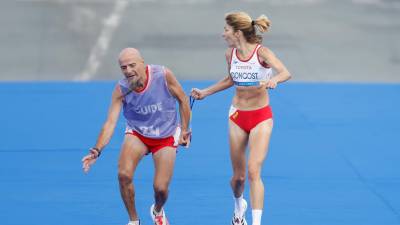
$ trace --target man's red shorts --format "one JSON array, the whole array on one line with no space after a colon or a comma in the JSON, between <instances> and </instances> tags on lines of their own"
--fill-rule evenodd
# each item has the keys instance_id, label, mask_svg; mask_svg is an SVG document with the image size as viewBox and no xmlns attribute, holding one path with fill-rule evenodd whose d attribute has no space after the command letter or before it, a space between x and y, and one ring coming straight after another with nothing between
<instances>
[{"instance_id":1,"label":"man's red shorts","mask_svg":"<svg viewBox=\"0 0 400 225\"><path fill-rule=\"evenodd\" d=\"M164 138L157 139L151 138L146 137L135 131L131 129L126 129L125 134L128 134L133 135L139 138L147 147L152 154L154 154L159 150L165 147L170 147L177 148L178 144L177 145L178 141L177 138L179 138L179 134L175 134L174 136L171 136Z\"/></svg>"}]
</instances>

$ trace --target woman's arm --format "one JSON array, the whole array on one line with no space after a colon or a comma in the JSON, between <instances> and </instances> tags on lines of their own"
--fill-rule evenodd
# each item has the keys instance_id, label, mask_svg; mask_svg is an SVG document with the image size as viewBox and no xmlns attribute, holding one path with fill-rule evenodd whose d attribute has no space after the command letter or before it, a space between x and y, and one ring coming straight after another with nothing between
<instances>
[{"instance_id":1,"label":"woman's arm","mask_svg":"<svg viewBox=\"0 0 400 225\"><path fill-rule=\"evenodd\" d=\"M230 87L234 84L232 79L229 73L230 71L230 63L232 50L231 48L226 51L225 55L228 67L228 75L224 78L218 82L204 89L200 89L194 88L192 89L191 94L195 99L203 99L208 96L218 92L226 89Z\"/></svg>"},{"instance_id":2,"label":"woman's arm","mask_svg":"<svg viewBox=\"0 0 400 225\"><path fill-rule=\"evenodd\" d=\"M291 75L284 64L280 61L272 51L265 47L261 47L258 51L259 56L261 60L262 60L273 68L276 72L276 73L270 80L267 84L268 89L269 88L274 88L276 87L278 83L284 82L290 79Z\"/></svg>"}]
</instances>

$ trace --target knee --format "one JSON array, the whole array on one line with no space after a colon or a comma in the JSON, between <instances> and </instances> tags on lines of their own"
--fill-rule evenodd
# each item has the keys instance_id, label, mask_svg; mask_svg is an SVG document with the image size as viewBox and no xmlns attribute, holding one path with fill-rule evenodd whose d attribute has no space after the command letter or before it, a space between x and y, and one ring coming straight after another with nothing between
<instances>
[{"instance_id":1,"label":"knee","mask_svg":"<svg viewBox=\"0 0 400 225\"><path fill-rule=\"evenodd\" d=\"M156 197L159 198L166 198L166 197L168 194L168 185L158 184L154 184L154 192Z\"/></svg>"},{"instance_id":2,"label":"knee","mask_svg":"<svg viewBox=\"0 0 400 225\"><path fill-rule=\"evenodd\" d=\"M132 175L125 171L121 170L118 173L118 178L120 185L128 185L132 183Z\"/></svg>"},{"instance_id":3,"label":"knee","mask_svg":"<svg viewBox=\"0 0 400 225\"><path fill-rule=\"evenodd\" d=\"M261 165L260 165L257 163L253 164L249 164L248 169L248 178L250 182L257 181L261 179Z\"/></svg>"},{"instance_id":4,"label":"knee","mask_svg":"<svg viewBox=\"0 0 400 225\"><path fill-rule=\"evenodd\" d=\"M237 174L239 175L234 175L231 180L232 184L235 186L240 186L244 184L245 182L245 178L246 180L245 174Z\"/></svg>"}]
</instances>

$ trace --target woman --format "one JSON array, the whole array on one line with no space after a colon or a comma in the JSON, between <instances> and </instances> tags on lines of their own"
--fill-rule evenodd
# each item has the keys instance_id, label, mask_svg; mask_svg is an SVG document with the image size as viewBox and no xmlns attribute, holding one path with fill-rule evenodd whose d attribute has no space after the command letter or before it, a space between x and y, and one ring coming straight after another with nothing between
<instances>
[{"instance_id":1,"label":"woman","mask_svg":"<svg viewBox=\"0 0 400 225\"><path fill-rule=\"evenodd\" d=\"M231 180L231 185L235 200L235 206L232 225L247 225L245 218L245 212L247 208L247 203L243 197L246 172L246 146L249 145L248 168L248 176L250 187L250 201L251 199L253 225L261 224L261 218L264 201L264 187L261 177L262 165L267 154L273 125L272 112L269 102L269 97L267 89L274 89L280 83L290 79L291 75L283 64L270 49L262 45L262 36L257 34L257 30L262 33L267 32L270 26L270 21L265 15L261 15L257 20L253 20L246 12L234 12L226 15L223 36L229 47L225 53L229 75L209 88L201 89L193 88L191 94L195 99L201 99L235 85L236 89L229 115L229 129L230 153L233 170L233 176ZM275 74L271 76L274 69Z\"/></svg>"}]
</instances>

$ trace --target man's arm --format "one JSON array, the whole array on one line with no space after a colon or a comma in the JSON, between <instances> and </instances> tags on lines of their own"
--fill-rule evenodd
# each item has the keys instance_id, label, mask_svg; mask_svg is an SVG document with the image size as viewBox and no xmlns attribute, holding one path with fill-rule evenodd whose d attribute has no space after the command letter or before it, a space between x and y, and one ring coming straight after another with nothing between
<instances>
[{"instance_id":1,"label":"man's arm","mask_svg":"<svg viewBox=\"0 0 400 225\"><path fill-rule=\"evenodd\" d=\"M186 144L187 139L190 131L188 131L189 122L190 114L190 110L189 101L187 96L184 92L180 84L172 72L172 71L167 68L165 69L166 75L166 79L169 91L177 100L179 104L179 109L181 121L182 134L181 136L184 140L180 140L181 144Z\"/></svg>"},{"instance_id":2,"label":"man's arm","mask_svg":"<svg viewBox=\"0 0 400 225\"><path fill-rule=\"evenodd\" d=\"M103 126L99 135L96 143L94 147L98 149L99 149L100 153L104 147L108 144L112 136L118 120L120 114L122 103L122 96L120 88L118 84L117 84L112 94L111 104L110 104L107 118Z\"/></svg>"},{"instance_id":3,"label":"man's arm","mask_svg":"<svg viewBox=\"0 0 400 225\"><path fill-rule=\"evenodd\" d=\"M96 161L100 154L102 150L109 142L113 134L116 124L118 120L121 109L122 103L122 96L120 88L118 84L117 84L112 94L111 104L110 104L107 118L103 126L99 135L96 143L94 147L92 147L87 155L83 157L82 161L83 165L84 172L88 172L92 164Z\"/></svg>"}]
</instances>

